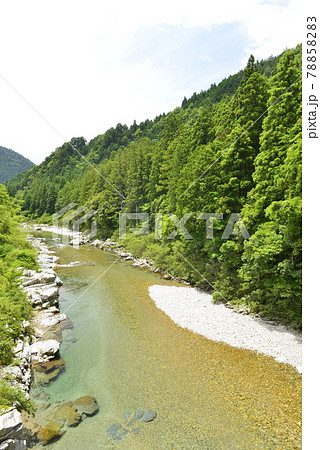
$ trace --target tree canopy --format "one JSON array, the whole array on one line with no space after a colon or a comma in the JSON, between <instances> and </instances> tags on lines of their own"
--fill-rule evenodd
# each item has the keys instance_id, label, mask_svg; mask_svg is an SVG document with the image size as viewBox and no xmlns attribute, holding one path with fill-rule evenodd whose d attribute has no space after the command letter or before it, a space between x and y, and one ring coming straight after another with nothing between
<instances>
[{"instance_id":1,"label":"tree canopy","mask_svg":"<svg viewBox=\"0 0 320 450\"><path fill-rule=\"evenodd\" d=\"M164 216L162 239L156 239L153 225L149 236L130 235L124 244L139 256L151 258L157 266L203 287L208 286L207 280L220 292L214 294L215 300L226 299L232 303L245 303L254 311L297 327L301 325L301 44L295 49L285 51L281 56L258 62L251 56L245 69L202 92L182 101L182 105L171 112L130 127L120 124L88 143L82 138L75 138L58 149L41 164L9 181L7 185L9 193L22 202L22 208L30 217L45 220L72 201L98 211L99 236L104 238L117 235L119 212L148 212L153 218L155 213L181 215L189 213L186 226L193 239L185 239L178 233L174 240L168 239L175 226L169 216ZM231 214L238 214L251 237L246 240L239 230L240 223L235 225L234 232L225 240L222 236ZM210 240L206 238L206 221L196 217L202 213L214 213L222 215L212 219Z\"/></svg>"}]
</instances>

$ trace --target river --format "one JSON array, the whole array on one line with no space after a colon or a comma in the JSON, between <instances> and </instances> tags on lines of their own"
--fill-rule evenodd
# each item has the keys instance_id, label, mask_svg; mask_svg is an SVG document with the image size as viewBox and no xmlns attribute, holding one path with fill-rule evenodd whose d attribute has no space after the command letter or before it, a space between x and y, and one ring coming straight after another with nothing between
<instances>
[{"instance_id":1,"label":"river","mask_svg":"<svg viewBox=\"0 0 320 450\"><path fill-rule=\"evenodd\" d=\"M60 258L59 265L79 261L81 265L57 268L57 272L64 284L60 291L61 311L67 313L73 323L72 335L75 342L63 341L60 352L66 363L66 369L52 384L45 388L53 402L72 400L84 395L92 395L98 400L100 410L97 415L87 418L76 427L70 429L56 442L46 448L56 450L127 449L133 450L170 449L280 449L301 448L301 376L291 366L276 362L272 357L214 342L181 328L155 306L148 294L148 287L154 284L177 286L176 282L165 280L159 275L134 267L128 262L116 259L115 255L84 245L78 250L71 247L59 247L49 233L40 233ZM144 424L138 434L129 434L120 441L113 441L106 431L113 423L121 421L125 412L149 409L157 412L157 418L152 422Z\"/></svg>"}]
</instances>

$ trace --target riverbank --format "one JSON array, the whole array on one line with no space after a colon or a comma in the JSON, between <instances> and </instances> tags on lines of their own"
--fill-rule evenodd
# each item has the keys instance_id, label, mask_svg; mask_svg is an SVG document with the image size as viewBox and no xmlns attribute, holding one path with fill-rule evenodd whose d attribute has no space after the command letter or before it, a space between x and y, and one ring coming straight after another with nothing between
<instances>
[{"instance_id":1,"label":"riverbank","mask_svg":"<svg viewBox=\"0 0 320 450\"><path fill-rule=\"evenodd\" d=\"M67 315L60 313L59 296L59 290L63 283L54 270L57 265L58 258L48 248L43 239L31 235L26 238L38 251L37 260L40 270L25 270L22 266L18 270L22 272L20 279L20 287L25 293L34 310L32 321L22 323L25 333L15 343L14 353L16 362L9 366L1 368L1 377L9 377L12 386L21 390L26 399L32 399L36 407L35 417L31 417L24 412L20 413L17 408L13 407L0 413L0 449L11 449L24 450L38 442L45 444L60 437L68 427L78 425L85 417L95 415L98 411L98 406L95 398L86 396L64 403L51 403L48 396L43 392L43 387L56 380L65 368L64 360L60 356L59 352L64 332L73 327Z\"/></svg>"},{"instance_id":2,"label":"riverbank","mask_svg":"<svg viewBox=\"0 0 320 450\"><path fill-rule=\"evenodd\" d=\"M149 294L157 307L163 311L177 324L211 340L226 343L234 347L243 348L270 356L283 363L289 364L296 368L298 372L302 374L302 338L301 334L282 325L270 322L248 313L245 309L238 311L229 304L212 304L212 295L192 287L171 287L154 285L149 288ZM118 243L110 240L103 241L97 239L91 242L81 233L75 238L70 230L46 225L33 225L41 229L66 236L73 236L75 244L82 244L87 243L103 250L109 251L129 262L134 266L160 273L166 278L171 278L166 273L154 268L151 261L138 259L120 247Z\"/></svg>"},{"instance_id":3,"label":"riverbank","mask_svg":"<svg viewBox=\"0 0 320 450\"><path fill-rule=\"evenodd\" d=\"M163 311L177 324L214 341L220 341L239 348L244 348L274 357L277 361L293 365L301 374L302 370L302 348L301 335L280 325L275 325L256 317L241 314L222 304L212 304L212 295L191 287L178 287L154 285L149 288L149 293L158 308Z\"/></svg>"},{"instance_id":4,"label":"riverbank","mask_svg":"<svg viewBox=\"0 0 320 450\"><path fill-rule=\"evenodd\" d=\"M67 405L70 401L88 395L96 398L99 405L99 413L94 417L84 420L79 427L71 426L60 439L51 441L49 447L57 450L98 448L102 446L134 450L153 448L300 448L301 377L291 365L278 363L274 358L211 340L178 326L153 303L148 290L152 285L182 286L175 281L168 280L147 270L135 270L130 260L126 261L115 254L87 245L78 247L64 244L65 238L41 230L38 237L43 237L50 251L58 257L56 271L64 284L60 290L61 313L68 314L74 328L65 331L60 351L65 368L55 381L43 387L32 388L31 395L39 408L41 424L46 425L49 411L54 413L53 419L61 420L62 411L69 412L69 407L52 412L52 405L63 402ZM130 431L118 442L119 435L110 433L116 426L121 431L126 425L128 415L141 410L152 410L158 415L149 425L137 424L140 431L137 435ZM36 374L38 383L43 378L41 372ZM40 443L33 448L42 449Z\"/></svg>"},{"instance_id":5,"label":"riverbank","mask_svg":"<svg viewBox=\"0 0 320 450\"><path fill-rule=\"evenodd\" d=\"M13 350L16 362L1 369L1 378L8 378L11 386L20 390L26 399L30 399L29 391L31 386L33 367L38 363L48 362L58 354L60 343L54 339L50 339L47 333L54 320L57 324L67 318L64 314L60 314L58 298L61 281L53 270L53 266L56 260L42 240L29 235L27 239L39 252L37 259L40 268L38 272L34 270L25 270L22 266L18 269L22 274L20 281L20 288L26 293L29 303L34 307L34 317L32 322L26 321L22 323L24 332L16 342ZM24 437L21 413L13 406L0 415L0 449L10 448L27 449ZM51 319L51 324L44 323L41 330L37 327L44 318Z\"/></svg>"}]
</instances>

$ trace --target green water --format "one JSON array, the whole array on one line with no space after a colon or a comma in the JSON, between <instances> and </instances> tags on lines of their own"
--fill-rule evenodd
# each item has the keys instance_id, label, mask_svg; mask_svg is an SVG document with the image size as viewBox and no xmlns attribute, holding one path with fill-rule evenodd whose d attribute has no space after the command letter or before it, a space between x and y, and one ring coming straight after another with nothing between
<instances>
[{"instance_id":1,"label":"green water","mask_svg":"<svg viewBox=\"0 0 320 450\"><path fill-rule=\"evenodd\" d=\"M51 401L72 400L84 395L96 396L101 411L95 416L84 420L79 426L69 429L61 439L46 448L58 450L125 449L202 449L301 448L301 376L289 366L275 362L272 358L210 341L177 326L161 311L156 308L148 295L148 286L155 284L178 285L173 282L164 280L158 275L133 267L128 262L117 260L114 255L85 245L78 250L68 247L55 247L55 243L48 238L48 245L53 247L62 264L78 260L84 265L56 270L65 284L60 290L62 312L66 311L74 326L68 335L78 340L74 343L64 342L61 347L61 354L66 364L66 369L57 380L45 389L51 396ZM113 441L107 434L107 428L122 419L124 412L150 408L158 413L154 422L143 425L139 434L131 434L120 441Z\"/></svg>"}]
</instances>

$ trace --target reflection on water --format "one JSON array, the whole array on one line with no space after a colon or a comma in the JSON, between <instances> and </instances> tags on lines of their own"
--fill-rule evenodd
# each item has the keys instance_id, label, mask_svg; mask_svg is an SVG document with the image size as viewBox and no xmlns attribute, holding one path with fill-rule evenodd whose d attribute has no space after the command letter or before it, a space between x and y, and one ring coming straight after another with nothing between
<instances>
[{"instance_id":1,"label":"reflection on water","mask_svg":"<svg viewBox=\"0 0 320 450\"><path fill-rule=\"evenodd\" d=\"M98 277L115 261L114 256L96 249L60 247L55 249L62 264L78 260L82 265L57 269L64 285L61 289L61 311L65 311L73 304L67 313L73 323L72 339L66 339L61 348L61 354L67 368L55 382L45 388L52 401L72 400L85 395L93 395L98 401L101 410L96 416L88 418L77 427L69 429L61 439L47 448L57 450L118 449L199 449L300 448L301 414L301 377L292 367L275 362L272 358L211 341L178 327L161 311L156 308L148 295L148 286L153 284L178 285L173 282L164 280L158 275L132 267L127 262L118 261L97 281ZM127 411L152 410L158 414L155 420L143 426L138 434L130 433L120 441L115 441L106 433L109 427L122 420Z\"/></svg>"}]
</instances>

